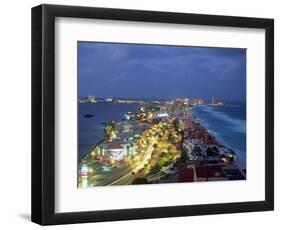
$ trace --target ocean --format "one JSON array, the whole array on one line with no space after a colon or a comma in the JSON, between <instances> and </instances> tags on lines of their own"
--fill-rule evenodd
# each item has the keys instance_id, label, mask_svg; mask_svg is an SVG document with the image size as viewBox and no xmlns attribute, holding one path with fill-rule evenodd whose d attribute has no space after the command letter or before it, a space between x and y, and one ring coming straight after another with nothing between
<instances>
[{"instance_id":1,"label":"ocean","mask_svg":"<svg viewBox=\"0 0 281 230\"><path fill-rule=\"evenodd\" d=\"M246 105L244 104L233 103L222 106L201 105L192 108L193 113L200 121L203 126L209 130L209 132L213 134L219 142L232 149L237 153L237 163L244 169L246 169ZM79 103L79 117L78 128L79 132L78 141L79 160L81 160L98 142L104 138L104 126L103 122L107 122L111 120L121 120L125 118L124 115L129 111L133 112L137 111L140 105L132 104L113 104L103 103L89 104ZM88 118L83 117L85 114L91 114L95 116Z\"/></svg>"},{"instance_id":2,"label":"ocean","mask_svg":"<svg viewBox=\"0 0 281 230\"><path fill-rule=\"evenodd\" d=\"M214 135L219 142L235 151L237 157L236 162L244 169L246 169L246 104L238 103L231 104L227 104L223 106L219 106L205 105L197 106L192 108L193 113L204 127L208 129L210 133Z\"/></svg>"},{"instance_id":3,"label":"ocean","mask_svg":"<svg viewBox=\"0 0 281 230\"><path fill-rule=\"evenodd\" d=\"M80 160L100 141L104 138L104 126L103 122L107 122L113 120L121 120L125 118L124 116L127 112L131 111L132 112L136 112L140 106L136 104L117 104L101 103L91 104L79 103L79 110L78 133L79 131L78 140L78 149L79 153L78 156ZM85 114L92 114L94 117L86 118L84 117Z\"/></svg>"}]
</instances>

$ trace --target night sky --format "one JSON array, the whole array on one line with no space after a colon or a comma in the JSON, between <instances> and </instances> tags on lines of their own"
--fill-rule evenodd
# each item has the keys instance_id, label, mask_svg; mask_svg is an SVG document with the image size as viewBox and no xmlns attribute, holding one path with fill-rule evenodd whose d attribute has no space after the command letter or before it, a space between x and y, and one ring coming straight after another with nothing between
<instances>
[{"instance_id":1,"label":"night sky","mask_svg":"<svg viewBox=\"0 0 281 230\"><path fill-rule=\"evenodd\" d=\"M169 99L173 98L184 97L210 99L212 96L219 99L224 99L227 101L235 101L246 102L246 49L216 48L178 46L149 45L112 43L84 42L78 42L78 68L79 96L94 95L100 97Z\"/></svg>"}]
</instances>

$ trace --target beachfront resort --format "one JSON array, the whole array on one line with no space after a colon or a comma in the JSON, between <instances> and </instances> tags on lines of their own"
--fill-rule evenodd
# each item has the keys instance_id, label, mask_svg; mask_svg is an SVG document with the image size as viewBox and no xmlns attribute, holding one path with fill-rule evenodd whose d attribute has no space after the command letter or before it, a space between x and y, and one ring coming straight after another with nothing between
<instances>
[{"instance_id":1,"label":"beachfront resort","mask_svg":"<svg viewBox=\"0 0 281 230\"><path fill-rule=\"evenodd\" d=\"M78 163L78 188L112 185L151 184L167 183L213 181L242 180L246 179L246 170L242 168L236 161L236 155L235 151L219 142L216 138L207 128L203 126L198 118L193 114L193 108L206 104L213 106L224 106L224 100L212 98L209 102L199 98L194 99L182 98L166 101L146 101L138 100L106 98L98 100L93 96L78 100L82 103L133 104L139 105L137 111L127 111L121 120L111 120L104 122L104 137L94 146L89 151ZM85 119L94 119L94 114L85 114Z\"/></svg>"}]
</instances>

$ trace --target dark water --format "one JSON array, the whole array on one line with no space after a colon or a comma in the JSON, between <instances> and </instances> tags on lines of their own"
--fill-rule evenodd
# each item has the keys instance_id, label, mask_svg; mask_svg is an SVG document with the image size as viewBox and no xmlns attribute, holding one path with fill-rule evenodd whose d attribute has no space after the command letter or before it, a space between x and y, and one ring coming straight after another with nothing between
<instances>
[{"instance_id":1,"label":"dark water","mask_svg":"<svg viewBox=\"0 0 281 230\"><path fill-rule=\"evenodd\" d=\"M104 126L103 122L107 122L113 120L123 120L125 114L130 111L132 112L137 111L140 105L130 104L115 104L105 103L89 104L79 103L78 131L79 133L78 141L79 151L78 155L79 159L83 158L98 142L104 138ZM83 117L85 114L91 114L95 116L88 118Z\"/></svg>"},{"instance_id":2,"label":"dark water","mask_svg":"<svg viewBox=\"0 0 281 230\"><path fill-rule=\"evenodd\" d=\"M193 107L193 113L208 130L215 135L216 139L223 144L232 149L236 152L237 156L237 162L242 166L240 167L246 168L246 105L237 103L221 106L212 106L206 105L195 107Z\"/></svg>"},{"instance_id":3,"label":"dark water","mask_svg":"<svg viewBox=\"0 0 281 230\"><path fill-rule=\"evenodd\" d=\"M246 104L229 104L231 105L217 106L212 106L206 105L193 107L193 113L208 130L215 135L216 139L228 147L232 148L237 153L237 162L244 168L246 168ZM122 120L128 111L135 112L139 107L139 105L131 104L111 104L107 103L87 104L79 103L79 120L78 124L79 136L78 144L79 148L78 151L79 151L78 155L79 159L83 158L98 142L104 138L104 131L103 133L104 126L103 122L107 122L111 120ZM83 116L86 114L93 114L95 117L86 118Z\"/></svg>"}]
</instances>

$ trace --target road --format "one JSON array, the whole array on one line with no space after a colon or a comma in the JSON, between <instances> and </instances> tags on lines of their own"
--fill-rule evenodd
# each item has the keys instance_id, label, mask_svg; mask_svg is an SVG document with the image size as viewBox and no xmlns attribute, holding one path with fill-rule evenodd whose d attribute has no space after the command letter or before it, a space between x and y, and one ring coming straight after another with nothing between
<instances>
[{"instance_id":1,"label":"road","mask_svg":"<svg viewBox=\"0 0 281 230\"><path fill-rule=\"evenodd\" d=\"M109 184L110 185L119 185L130 184L134 178L134 175L131 174L134 172L136 172L143 168L149 161L151 157L151 155L154 149L154 147L153 147L157 140L158 139L154 137L151 144L150 144L145 153L141 163L138 164L135 168L131 169L128 173L121 177Z\"/></svg>"}]
</instances>

